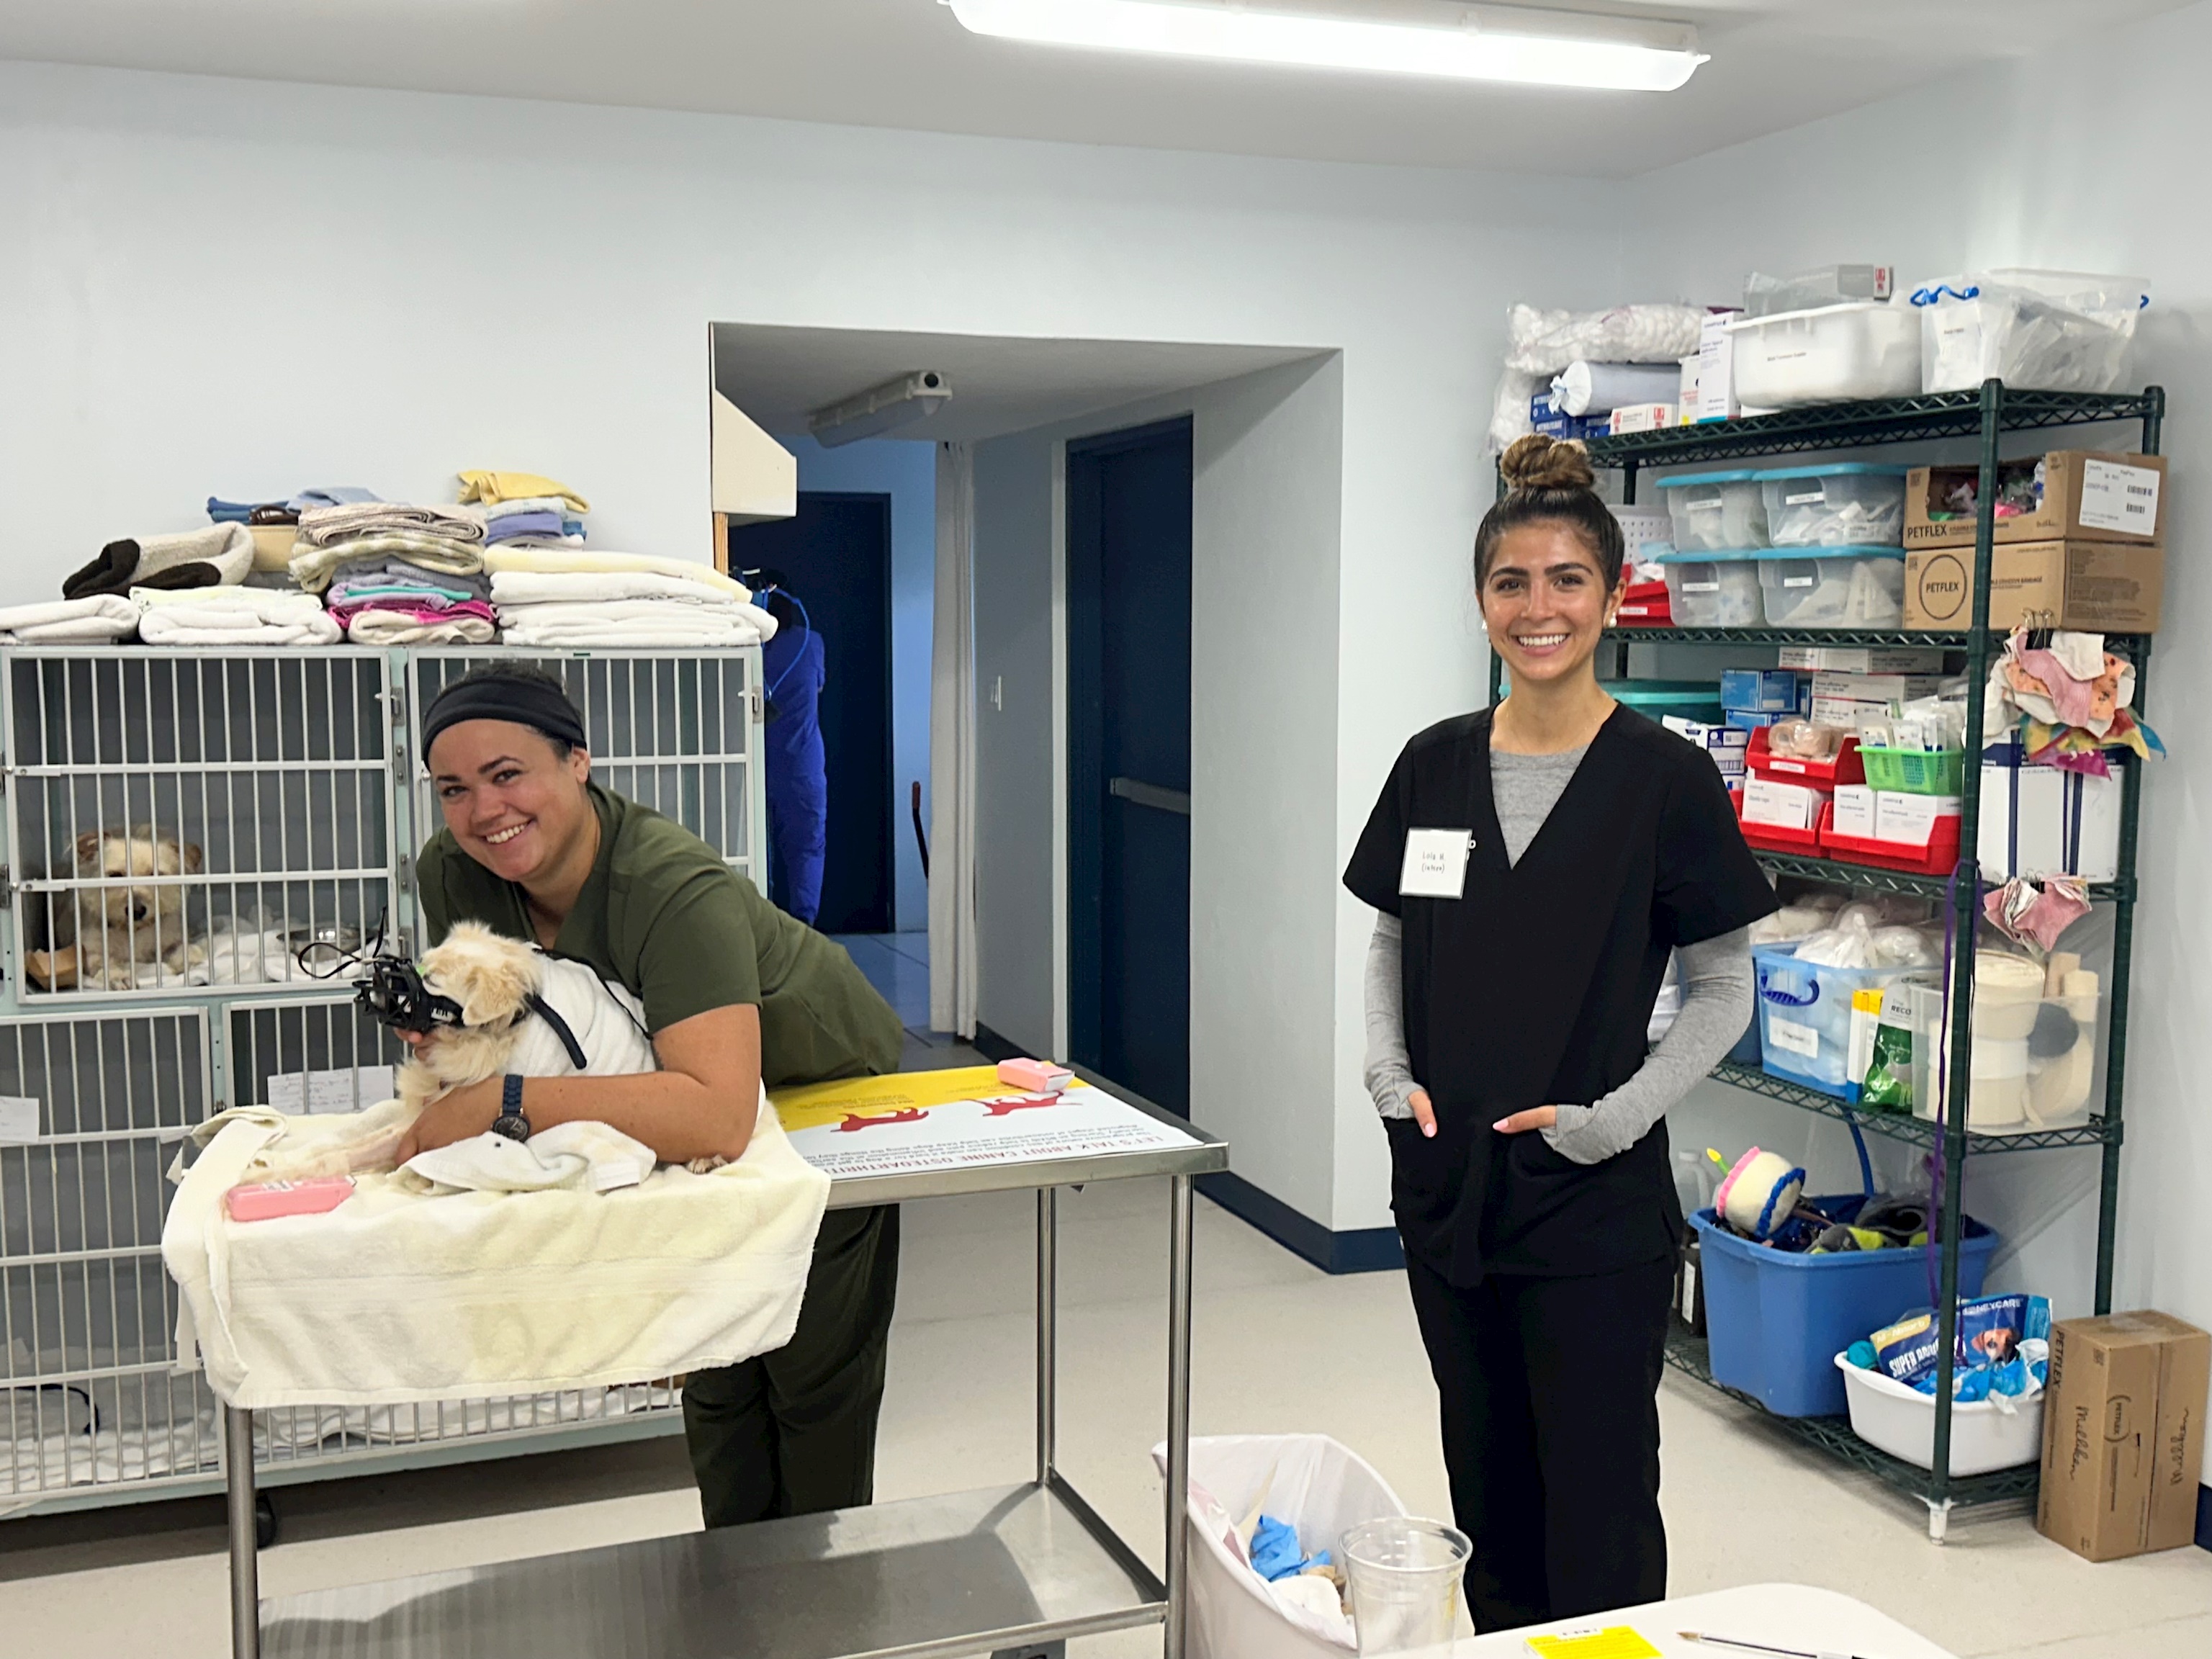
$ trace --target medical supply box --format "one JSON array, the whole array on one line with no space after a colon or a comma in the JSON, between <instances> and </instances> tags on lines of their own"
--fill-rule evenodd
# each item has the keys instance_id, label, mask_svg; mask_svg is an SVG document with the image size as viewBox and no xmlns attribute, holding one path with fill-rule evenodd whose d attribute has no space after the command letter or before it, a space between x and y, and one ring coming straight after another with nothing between
<instances>
[{"instance_id":1,"label":"medical supply box","mask_svg":"<svg viewBox=\"0 0 2212 1659\"><path fill-rule=\"evenodd\" d=\"M2109 541L2000 543L1991 548L1992 582L1988 624L2002 631L2025 625L2112 633L2154 633L2160 623L2165 550L2161 545L2136 545ZM1973 549L1936 548L1908 550L1905 563L1904 628L1908 630L1960 630L1971 625L1975 556Z\"/></svg>"},{"instance_id":2,"label":"medical supply box","mask_svg":"<svg viewBox=\"0 0 2212 1659\"><path fill-rule=\"evenodd\" d=\"M1723 669L1719 678L1719 702L1724 710L1794 714L1798 705L1798 676L1788 670Z\"/></svg>"},{"instance_id":3,"label":"medical supply box","mask_svg":"<svg viewBox=\"0 0 2212 1659\"><path fill-rule=\"evenodd\" d=\"M2058 1321L2051 1328L2037 1523L2041 1533L2093 1562L2186 1546L2194 1538L2203 1451L2203 1415L2212 1364L2212 1335L2170 1315L2144 1311Z\"/></svg>"},{"instance_id":4,"label":"medical supply box","mask_svg":"<svg viewBox=\"0 0 2212 1659\"><path fill-rule=\"evenodd\" d=\"M1848 1409L1844 1381L1833 1364L1833 1355L1895 1319L1901 1311L1927 1304L1927 1252L1900 1249L1820 1255L1795 1254L1763 1247L1728 1231L1707 1208L1690 1218L1698 1237L1711 1373L1715 1382L1754 1397L1776 1416L1843 1416ZM1960 1252L1959 1294L1978 1296L2000 1239L1995 1232L1967 1216ZM1864 1200L1849 1197L1813 1200L1827 1213L1853 1217Z\"/></svg>"},{"instance_id":5,"label":"medical supply box","mask_svg":"<svg viewBox=\"0 0 2212 1659\"><path fill-rule=\"evenodd\" d=\"M1996 542L2112 541L2143 546L2164 540L2166 458L2141 454L2059 451L2000 464L2000 478L2035 494L2034 510L1996 518L1993 529ZM1943 546L1972 548L1977 543L1978 514L1951 506L1960 494L1978 489L1979 468L1972 465L1923 466L1910 470L1905 480L1903 544L1909 549ZM2044 475L2039 491L2030 482L2039 464Z\"/></svg>"}]
</instances>

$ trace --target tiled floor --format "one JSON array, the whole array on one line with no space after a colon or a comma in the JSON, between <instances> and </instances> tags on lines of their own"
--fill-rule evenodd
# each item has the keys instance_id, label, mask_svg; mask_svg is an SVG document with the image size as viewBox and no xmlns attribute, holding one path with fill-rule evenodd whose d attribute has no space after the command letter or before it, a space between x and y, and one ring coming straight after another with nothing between
<instances>
[{"instance_id":1,"label":"tiled floor","mask_svg":"<svg viewBox=\"0 0 2212 1659\"><path fill-rule=\"evenodd\" d=\"M2196 1549L2094 1566L2039 1537L2021 1513L1964 1515L1943 1548L1928 1544L1919 1509L1778 1438L1745 1410L1670 1376L1662 1397L1673 1588L1685 1593L1769 1579L1803 1581L1856 1594L1961 1655L2043 1659L2198 1659L2212 1651L2212 1554ZM1194 1419L1199 1433L1316 1430L1334 1435L1372 1461L1418 1512L1445 1510L1432 1394L1401 1278L1326 1276L1204 1201L1198 1213ZM698 1524L679 1440L286 1490L280 1494L286 1535L263 1559L269 1595L684 1531ZM1026 1478L1030 1465L1033 1200L1017 1194L909 1205L878 1478L883 1498ZM1158 1565L1160 1497L1148 1455L1164 1416L1166 1192L1160 1182L1097 1184L1062 1198L1062 1463L1071 1480ZM0 1653L76 1659L157 1652L193 1659L225 1651L225 1583L219 1506L204 1500L147 1510L0 1522ZM1130 1659L1159 1651L1156 1632L1074 1643L1070 1659ZM908 1063L973 1063L969 1050L915 1042Z\"/></svg>"},{"instance_id":2,"label":"tiled floor","mask_svg":"<svg viewBox=\"0 0 2212 1659\"><path fill-rule=\"evenodd\" d=\"M929 1025L929 967L927 933L838 935L831 937L846 948L870 982L896 1011L902 1024L916 1032L927 1031Z\"/></svg>"}]
</instances>

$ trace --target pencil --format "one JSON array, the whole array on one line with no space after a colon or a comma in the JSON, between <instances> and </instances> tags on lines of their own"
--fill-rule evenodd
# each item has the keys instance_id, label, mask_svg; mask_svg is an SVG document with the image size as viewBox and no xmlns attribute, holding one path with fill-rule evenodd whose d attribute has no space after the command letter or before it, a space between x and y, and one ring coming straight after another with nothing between
<instances>
[{"instance_id":1,"label":"pencil","mask_svg":"<svg viewBox=\"0 0 2212 1659\"><path fill-rule=\"evenodd\" d=\"M1677 1636L1683 1640L1780 1656L1787 1659L1863 1659L1863 1656L1848 1655L1837 1650L1810 1651L1775 1646L1692 1631L1680 1631Z\"/></svg>"}]
</instances>

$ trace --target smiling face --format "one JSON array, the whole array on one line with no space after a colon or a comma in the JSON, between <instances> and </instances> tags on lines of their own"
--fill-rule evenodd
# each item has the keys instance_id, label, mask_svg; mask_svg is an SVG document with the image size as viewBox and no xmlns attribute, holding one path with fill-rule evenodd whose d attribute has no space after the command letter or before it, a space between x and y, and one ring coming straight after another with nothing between
<instances>
[{"instance_id":1,"label":"smiling face","mask_svg":"<svg viewBox=\"0 0 2212 1659\"><path fill-rule=\"evenodd\" d=\"M459 721L439 734L428 757L433 783L447 827L467 854L502 878L529 887L562 866L565 856L591 834L594 811L586 787L591 757L580 748L561 756L552 741L532 727L508 721L486 719Z\"/></svg>"},{"instance_id":2,"label":"smiling face","mask_svg":"<svg viewBox=\"0 0 2212 1659\"><path fill-rule=\"evenodd\" d=\"M1500 535L1481 584L1480 598L1489 641L1503 659L1514 685L1561 683L1591 672L1593 655L1623 591L1618 585L1609 591L1597 556L1569 524L1548 519L1516 526Z\"/></svg>"}]
</instances>

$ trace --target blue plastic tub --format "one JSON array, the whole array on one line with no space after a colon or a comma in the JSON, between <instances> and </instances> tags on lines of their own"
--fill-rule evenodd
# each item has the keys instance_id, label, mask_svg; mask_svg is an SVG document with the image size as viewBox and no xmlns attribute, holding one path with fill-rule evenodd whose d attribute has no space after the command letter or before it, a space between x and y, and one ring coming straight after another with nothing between
<instances>
[{"instance_id":1,"label":"blue plastic tub","mask_svg":"<svg viewBox=\"0 0 2212 1659\"><path fill-rule=\"evenodd\" d=\"M1796 961L1796 943L1753 947L1763 1070L1770 1074L1807 1085L1838 1098L1856 1100L1860 1086L1849 1074L1852 993L1888 985L1921 970L1893 968L1849 969Z\"/></svg>"},{"instance_id":2,"label":"blue plastic tub","mask_svg":"<svg viewBox=\"0 0 2212 1659\"><path fill-rule=\"evenodd\" d=\"M1844 1381L1833 1364L1834 1355L1911 1310L1928 1306L1927 1252L1920 1248L1816 1255L1790 1254L1755 1245L1720 1227L1708 1208L1690 1218L1698 1235L1710 1346L1709 1362L1715 1381L1753 1397L1775 1415L1790 1418L1846 1414ZM1999 1236L1969 1217L1966 1219L1959 1267L1959 1295L1978 1296ZM1814 1200L1841 1217L1856 1215L1863 1196Z\"/></svg>"}]
</instances>

